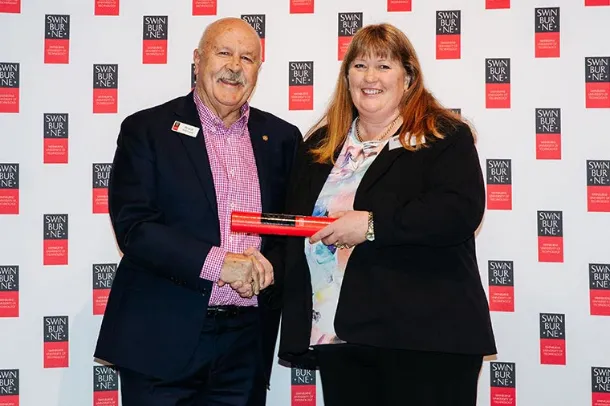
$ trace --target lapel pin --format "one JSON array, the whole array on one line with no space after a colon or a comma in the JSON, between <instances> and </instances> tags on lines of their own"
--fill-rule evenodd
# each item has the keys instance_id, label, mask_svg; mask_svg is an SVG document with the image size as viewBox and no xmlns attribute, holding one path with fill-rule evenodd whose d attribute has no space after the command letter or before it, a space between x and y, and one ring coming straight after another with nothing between
<instances>
[{"instance_id":1,"label":"lapel pin","mask_svg":"<svg viewBox=\"0 0 610 406\"><path fill-rule=\"evenodd\" d=\"M268 141L268 136L267 135L263 135L262 138L264 141Z\"/></svg>"}]
</instances>

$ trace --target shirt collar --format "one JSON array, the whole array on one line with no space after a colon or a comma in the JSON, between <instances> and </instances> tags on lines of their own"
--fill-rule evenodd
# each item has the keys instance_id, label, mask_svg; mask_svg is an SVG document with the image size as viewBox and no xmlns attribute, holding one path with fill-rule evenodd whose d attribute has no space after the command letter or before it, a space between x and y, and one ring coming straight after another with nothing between
<instances>
[{"instance_id":1,"label":"shirt collar","mask_svg":"<svg viewBox=\"0 0 610 406\"><path fill-rule=\"evenodd\" d=\"M250 109L249 103L247 101L241 106L239 119L232 124L229 128L225 127L224 122L210 109L203 103L196 90L193 90L194 100L199 114L200 120L205 123L209 123L214 126L225 131L234 128L240 130L240 133L243 133L243 128L247 125L249 117Z\"/></svg>"}]
</instances>

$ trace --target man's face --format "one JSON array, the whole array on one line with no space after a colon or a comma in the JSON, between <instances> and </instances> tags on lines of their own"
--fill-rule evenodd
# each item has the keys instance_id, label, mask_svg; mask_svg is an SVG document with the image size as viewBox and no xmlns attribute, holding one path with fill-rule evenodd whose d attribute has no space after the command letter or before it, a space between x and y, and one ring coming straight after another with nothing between
<instances>
[{"instance_id":1,"label":"man's face","mask_svg":"<svg viewBox=\"0 0 610 406\"><path fill-rule=\"evenodd\" d=\"M260 50L260 41L257 35L242 24L233 22L219 26L207 35L201 56L196 49L194 53L195 73L197 77L197 87L200 95L209 106L218 113L221 117L240 108L249 98L256 84L261 61Z\"/></svg>"}]
</instances>

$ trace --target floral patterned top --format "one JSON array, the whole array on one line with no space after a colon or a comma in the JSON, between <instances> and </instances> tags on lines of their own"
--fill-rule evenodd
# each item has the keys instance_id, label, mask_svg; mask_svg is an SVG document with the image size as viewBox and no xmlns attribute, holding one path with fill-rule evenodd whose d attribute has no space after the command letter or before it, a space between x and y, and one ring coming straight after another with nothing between
<instances>
[{"instance_id":1,"label":"floral patterned top","mask_svg":"<svg viewBox=\"0 0 610 406\"><path fill-rule=\"evenodd\" d=\"M313 313L310 346L345 342L336 336L334 329L334 319L346 265L353 249L338 249L333 245L327 246L321 241L311 245L306 237L305 242L305 254L310 271L313 297ZM361 180L371 164L389 140L360 142L356 137L354 120L346 141L322 189L314 207L313 216L327 216L332 212L353 210L354 197Z\"/></svg>"}]
</instances>

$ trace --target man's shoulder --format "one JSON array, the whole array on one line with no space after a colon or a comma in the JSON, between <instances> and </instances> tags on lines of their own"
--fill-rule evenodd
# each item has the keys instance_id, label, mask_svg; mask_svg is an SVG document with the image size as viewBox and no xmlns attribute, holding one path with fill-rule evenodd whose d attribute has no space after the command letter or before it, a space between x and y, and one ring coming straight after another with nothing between
<instances>
[{"instance_id":1,"label":"man's shoulder","mask_svg":"<svg viewBox=\"0 0 610 406\"><path fill-rule=\"evenodd\" d=\"M252 120L257 120L265 122L266 126L272 127L283 132L287 131L287 133L292 134L300 134L300 131L297 126L278 116L269 112L250 106L250 116Z\"/></svg>"},{"instance_id":2,"label":"man's shoulder","mask_svg":"<svg viewBox=\"0 0 610 406\"><path fill-rule=\"evenodd\" d=\"M133 113L127 116L124 121L127 123L131 123L138 124L144 122L150 123L160 119L164 119L169 114L171 114L183 106L189 95L184 96L180 96L156 105L144 108Z\"/></svg>"}]
</instances>

